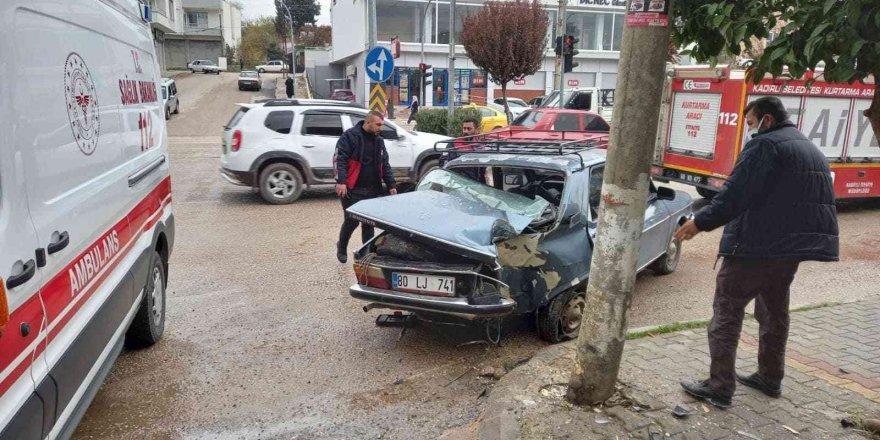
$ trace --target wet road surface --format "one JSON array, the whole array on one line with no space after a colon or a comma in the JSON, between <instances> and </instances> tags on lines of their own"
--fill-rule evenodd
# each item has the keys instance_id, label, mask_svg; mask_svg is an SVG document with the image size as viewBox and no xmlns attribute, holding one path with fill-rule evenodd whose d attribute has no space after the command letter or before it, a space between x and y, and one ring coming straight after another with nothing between
<instances>
[{"instance_id":1,"label":"wet road surface","mask_svg":"<svg viewBox=\"0 0 880 440\"><path fill-rule=\"evenodd\" d=\"M536 335L531 318L508 320L501 348L470 342L482 340L481 328L424 325L405 330L375 327L376 312L364 313L346 291L353 280L350 266L335 262L334 242L343 216L331 188L309 189L295 205L269 206L248 189L227 184L218 174L221 129L233 112L235 103L274 93L274 75L264 75L264 92L238 92L233 73L219 75L193 75L178 79L182 111L169 122L170 144L177 239L170 265L166 329L162 342L147 350L127 350L121 355L76 432L74 439L290 439L435 438L447 433L466 437L494 380L478 377L484 366L511 367L545 345ZM804 263L791 292L793 305L830 301L848 301L875 294L880 281L879 203L847 205L840 214L843 261L835 264ZM721 231L702 234L687 244L677 272L665 277L641 273L629 319L630 327L710 317L715 274L712 268ZM359 242L357 232L350 248Z\"/></svg>"}]
</instances>

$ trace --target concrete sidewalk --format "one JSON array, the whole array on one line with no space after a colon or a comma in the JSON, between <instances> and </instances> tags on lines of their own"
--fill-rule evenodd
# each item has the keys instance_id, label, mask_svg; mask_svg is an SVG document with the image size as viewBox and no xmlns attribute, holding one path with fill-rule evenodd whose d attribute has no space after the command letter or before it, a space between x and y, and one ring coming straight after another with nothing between
<instances>
[{"instance_id":1,"label":"concrete sidewalk","mask_svg":"<svg viewBox=\"0 0 880 440\"><path fill-rule=\"evenodd\" d=\"M694 400L681 391L679 380L707 379L710 361L705 329L689 330L627 341L619 377L618 392L605 406L594 408L571 406L564 398L575 352L574 342L555 345L541 351L530 362L505 375L494 388L482 413L479 430L481 439L657 439L666 438L689 439L865 439L865 434L857 430L841 428L840 420L848 415L880 418L880 299L879 295L868 300L792 313L782 398L773 399L743 385L737 388L731 409L721 410ZM746 319L739 346L737 367L740 372L750 373L756 370L758 324L752 319ZM691 410L691 416L678 420L670 412L678 404Z\"/></svg>"}]
</instances>

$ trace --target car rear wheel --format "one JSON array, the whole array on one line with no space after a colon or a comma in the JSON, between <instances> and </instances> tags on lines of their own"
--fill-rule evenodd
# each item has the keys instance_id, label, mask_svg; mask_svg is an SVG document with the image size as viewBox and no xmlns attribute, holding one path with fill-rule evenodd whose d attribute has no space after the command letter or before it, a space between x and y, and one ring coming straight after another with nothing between
<instances>
[{"instance_id":1,"label":"car rear wheel","mask_svg":"<svg viewBox=\"0 0 880 440\"><path fill-rule=\"evenodd\" d=\"M175 105L175 108L173 112L175 114L179 114L179 103L178 101Z\"/></svg>"},{"instance_id":2,"label":"car rear wheel","mask_svg":"<svg viewBox=\"0 0 880 440\"><path fill-rule=\"evenodd\" d=\"M152 254L150 267L146 284L144 288L144 296L133 320L126 334L126 343L131 346L137 346L144 347L153 345L160 339L164 331L166 294L166 265L159 253L154 250Z\"/></svg>"},{"instance_id":3,"label":"car rear wheel","mask_svg":"<svg viewBox=\"0 0 880 440\"><path fill-rule=\"evenodd\" d=\"M586 304L586 293L577 289L569 289L553 298L548 305L538 310L537 315L537 325L539 336L546 341L555 343L577 338Z\"/></svg>"},{"instance_id":4,"label":"car rear wheel","mask_svg":"<svg viewBox=\"0 0 880 440\"><path fill-rule=\"evenodd\" d=\"M302 175L296 167L287 163L276 163L268 165L261 173L259 181L260 183L259 190L261 195L265 201L271 204L288 204L293 202L298 199L304 188L304 180Z\"/></svg>"},{"instance_id":5,"label":"car rear wheel","mask_svg":"<svg viewBox=\"0 0 880 440\"><path fill-rule=\"evenodd\" d=\"M171 113L170 111L166 106L165 111L165 120L170 120L171 118Z\"/></svg>"},{"instance_id":6,"label":"car rear wheel","mask_svg":"<svg viewBox=\"0 0 880 440\"><path fill-rule=\"evenodd\" d=\"M265 73L265 69L262 69L262 68L257 71L260 73Z\"/></svg>"},{"instance_id":7,"label":"car rear wheel","mask_svg":"<svg viewBox=\"0 0 880 440\"><path fill-rule=\"evenodd\" d=\"M681 254L682 241L673 238L670 242L668 247L665 253L651 264L650 269L657 275L665 275L673 273L676 270Z\"/></svg>"}]
</instances>

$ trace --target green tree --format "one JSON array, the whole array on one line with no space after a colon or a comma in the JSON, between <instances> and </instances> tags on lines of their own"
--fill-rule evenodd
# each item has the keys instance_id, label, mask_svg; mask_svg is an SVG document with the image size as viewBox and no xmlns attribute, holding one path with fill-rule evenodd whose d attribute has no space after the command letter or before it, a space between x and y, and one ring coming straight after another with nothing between
<instances>
[{"instance_id":1,"label":"green tree","mask_svg":"<svg viewBox=\"0 0 880 440\"><path fill-rule=\"evenodd\" d=\"M239 55L247 66L254 66L263 63L266 59L268 48L274 43L277 48L278 40L274 30L275 23L274 18L268 17L262 17L257 19L245 22L242 31L242 40L239 49Z\"/></svg>"},{"instance_id":2,"label":"green tree","mask_svg":"<svg viewBox=\"0 0 880 440\"><path fill-rule=\"evenodd\" d=\"M314 25L316 22L316 18L320 13L320 5L314 0L275 0L276 7L275 28L278 35L288 38L290 33L287 11L281 4L283 2L289 9L293 23L295 33L306 24Z\"/></svg>"},{"instance_id":3,"label":"green tree","mask_svg":"<svg viewBox=\"0 0 880 440\"><path fill-rule=\"evenodd\" d=\"M505 114L510 114L507 102L507 83L515 79L535 73L542 65L545 55L548 15L537 1L515 0L517 1L489 1L475 14L464 17L460 38L468 56L475 65L485 70L492 81L501 86L504 102Z\"/></svg>"},{"instance_id":4,"label":"green tree","mask_svg":"<svg viewBox=\"0 0 880 440\"><path fill-rule=\"evenodd\" d=\"M283 58L283 51L278 47L277 43L271 43L269 47L267 48L266 53L269 60L279 60Z\"/></svg>"},{"instance_id":5,"label":"green tree","mask_svg":"<svg viewBox=\"0 0 880 440\"><path fill-rule=\"evenodd\" d=\"M775 77L801 77L806 71L825 66L820 78L830 82L842 83L863 82L873 75L875 87L872 103L864 113L870 122L876 137L880 140L880 3L876 0L731 0L714 1L695 0L678 0L674 5L674 15L678 17L674 34L676 44L683 46L696 43L691 49L681 53L691 55L700 62L717 62L719 56L725 54L738 55L744 53L753 55L751 79L757 83L768 73ZM754 49L754 38L764 40L775 27L781 27L781 33L763 51Z\"/></svg>"}]
</instances>

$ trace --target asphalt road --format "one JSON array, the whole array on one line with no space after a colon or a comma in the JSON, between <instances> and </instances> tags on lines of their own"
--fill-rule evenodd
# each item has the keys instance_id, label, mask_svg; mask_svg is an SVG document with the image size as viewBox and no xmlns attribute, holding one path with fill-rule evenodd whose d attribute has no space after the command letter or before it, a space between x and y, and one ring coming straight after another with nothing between
<instances>
[{"instance_id":1,"label":"asphalt road","mask_svg":"<svg viewBox=\"0 0 880 440\"><path fill-rule=\"evenodd\" d=\"M166 332L162 341L150 349L123 352L74 435L75 439L266 439L436 438L446 433L448 438L468 437L492 380L478 377L484 366L510 367L546 345L537 338L529 318L508 321L502 347L482 345L480 328L423 325L405 331L374 326L377 312L363 313L362 304L350 298L347 289L353 280L350 266L336 263L334 248L342 211L330 188L308 189L301 200L289 206L269 206L250 190L228 184L218 174L221 130L239 102L249 102L254 96L274 94L274 75L265 75L263 93L237 91L234 73L217 76L197 74L178 79L182 111L169 122L170 144L177 240L170 264ZM792 289L792 305L832 301L849 301L876 294L880 279L880 203L847 205L841 211L842 261L834 264L805 263ZM710 317L714 280L713 262L721 231L701 234L686 244L678 272L664 277L641 273L629 317L630 327Z\"/></svg>"}]
</instances>

